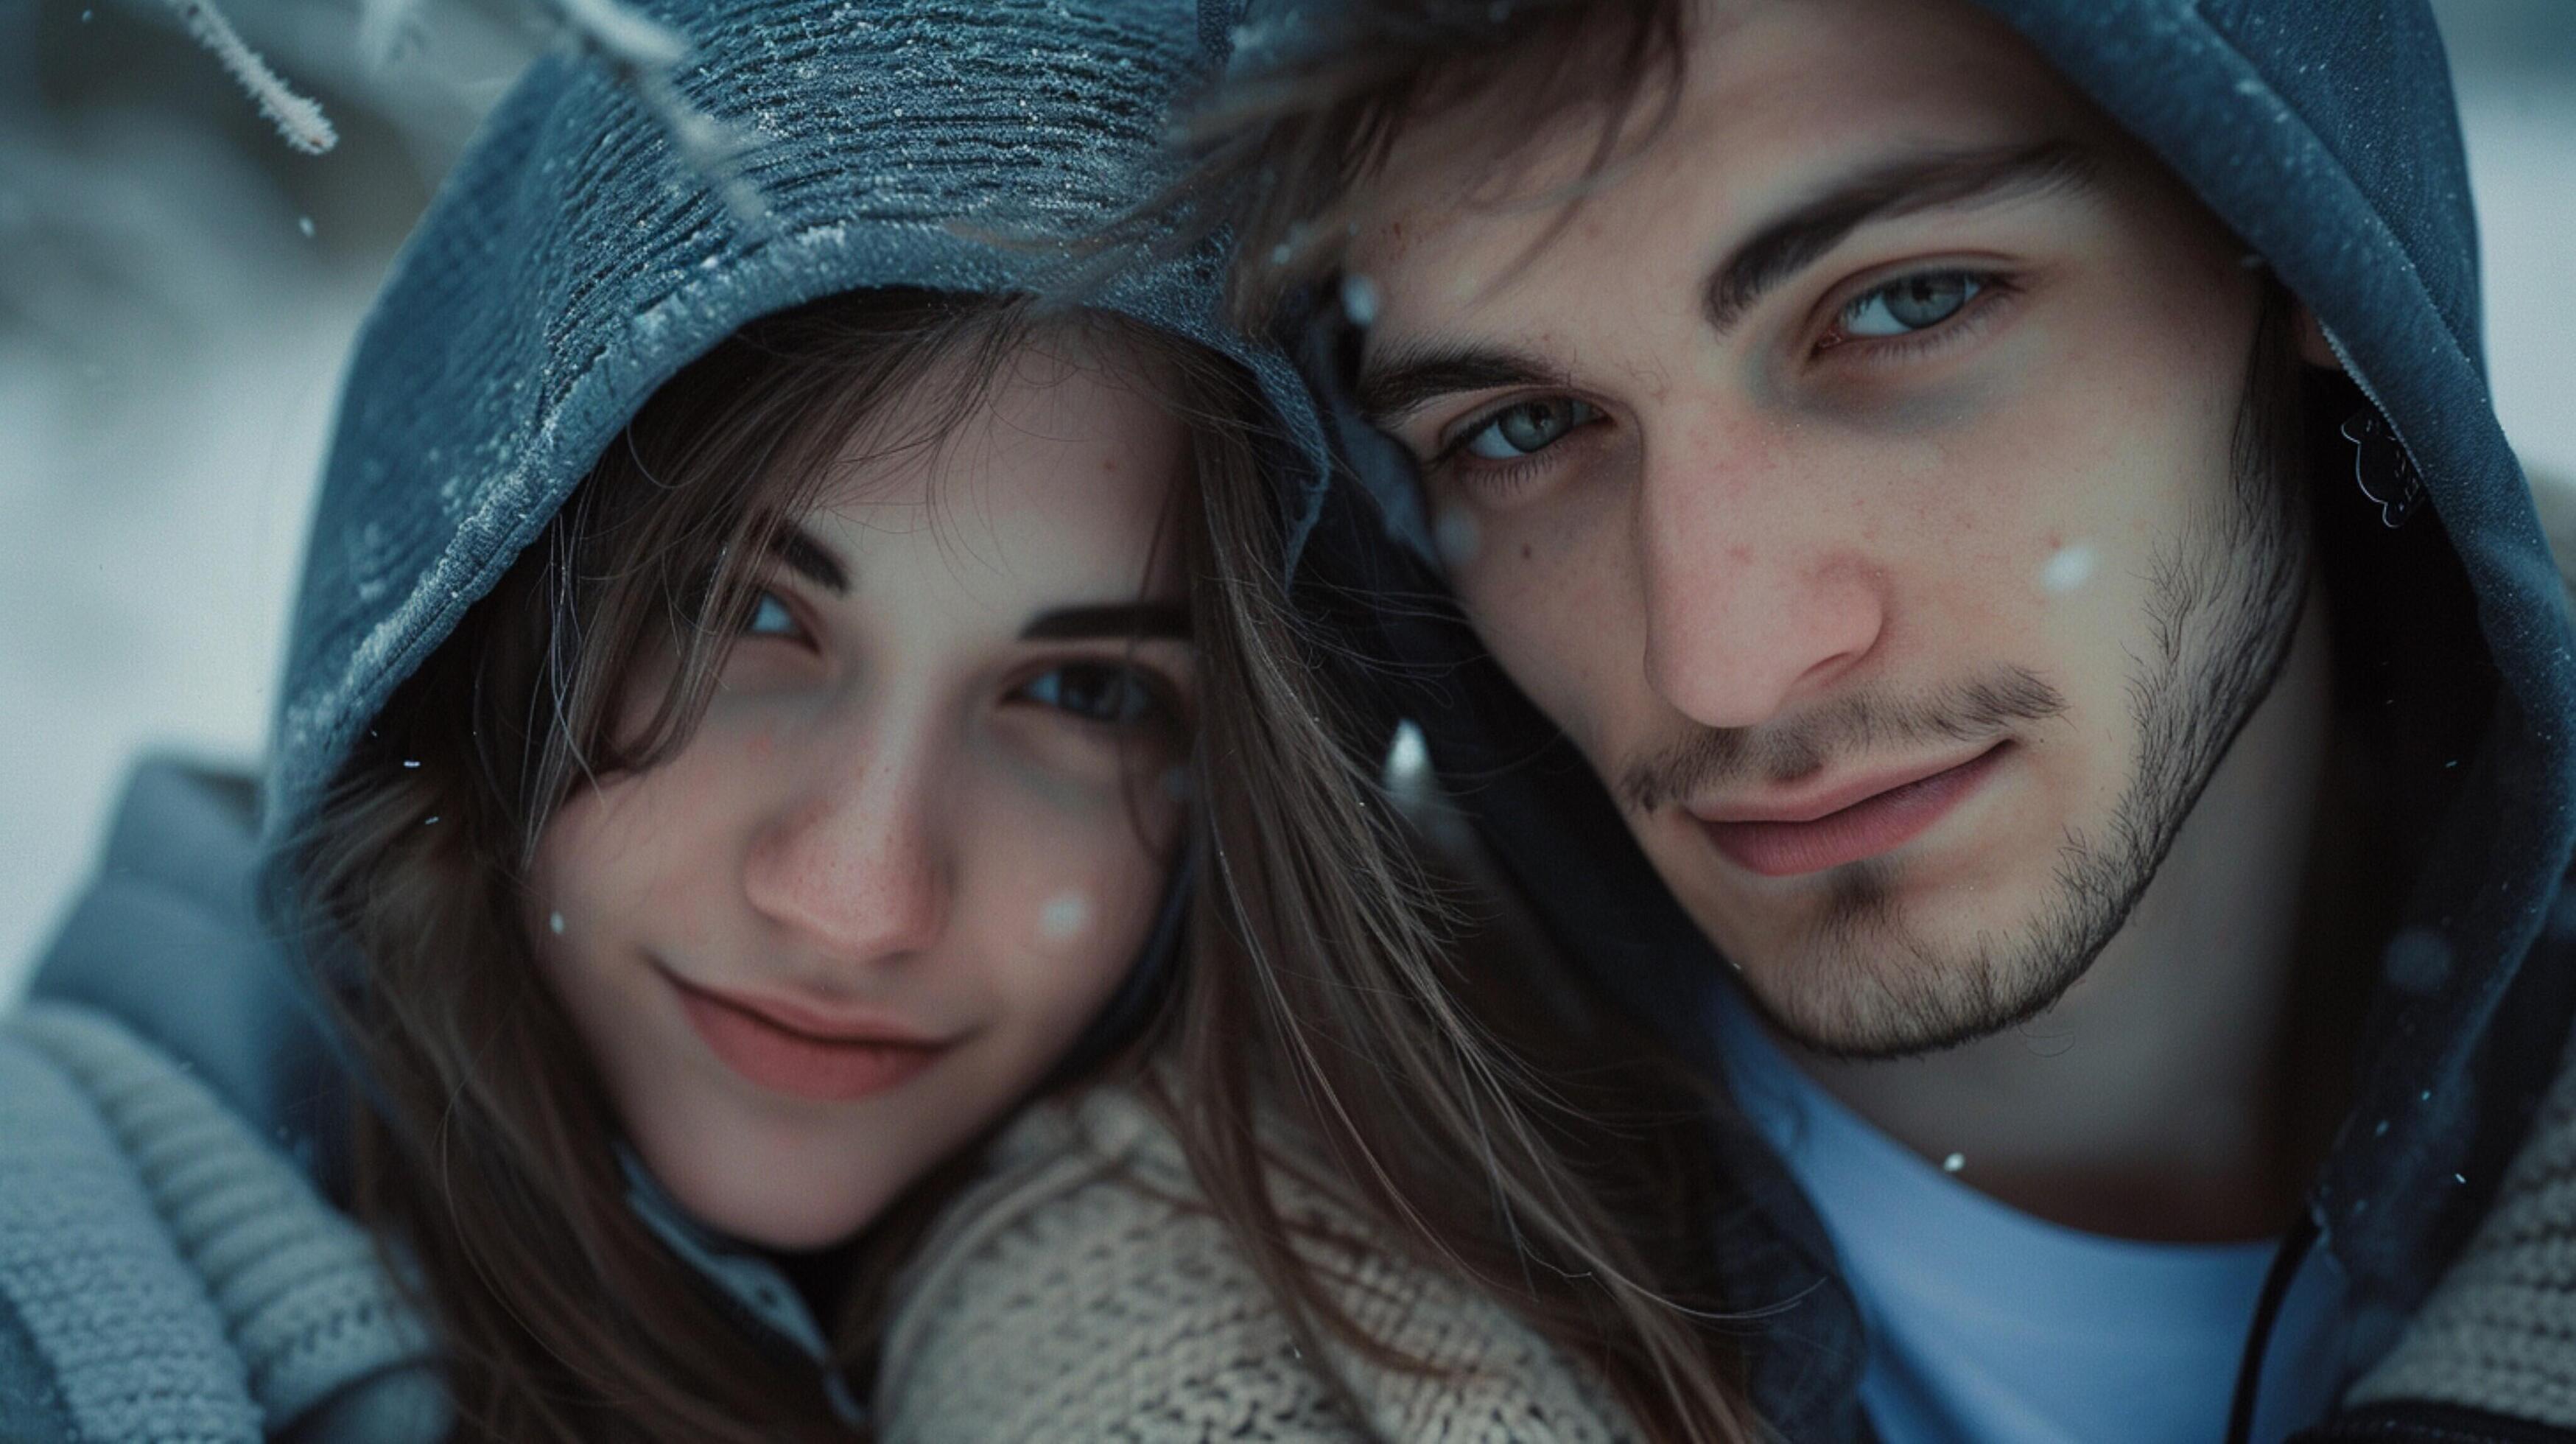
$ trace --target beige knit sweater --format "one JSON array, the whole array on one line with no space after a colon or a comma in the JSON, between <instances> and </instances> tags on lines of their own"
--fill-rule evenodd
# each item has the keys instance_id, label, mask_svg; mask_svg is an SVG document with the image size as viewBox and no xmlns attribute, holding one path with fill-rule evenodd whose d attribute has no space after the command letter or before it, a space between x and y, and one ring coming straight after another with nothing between
<instances>
[{"instance_id":1,"label":"beige knit sweater","mask_svg":"<svg viewBox=\"0 0 2576 1444\"><path fill-rule=\"evenodd\" d=\"M1345 1441L1365 1437L1298 1348L1223 1225L1201 1207L1176 1138L1133 1092L1102 1088L1073 1104L1042 1106L1015 1124L995 1148L989 1172L947 1213L902 1286L880 1361L876 1411L885 1444L1011 1444L1073 1437L1155 1444L1189 1441ZM1446 1278L1381 1257L1334 1254L1340 1297L1372 1335L1446 1371L1439 1377L1389 1370L1341 1353L1334 1360L1380 1438L1450 1444L1611 1441L1634 1437L1596 1383L1509 1313ZM1349 1223L1314 1196L1281 1188L1281 1204L1292 1216Z\"/></svg>"},{"instance_id":2,"label":"beige knit sweater","mask_svg":"<svg viewBox=\"0 0 2576 1444\"><path fill-rule=\"evenodd\" d=\"M886 1444L1008 1444L1065 1439L1069 1421L1082 1421L1082 1437L1155 1444L1208 1440L1343 1442L1363 1437L1295 1346L1220 1223L1200 1208L1175 1138L1132 1093L1103 1089L1075 1106L1044 1106L1017 1123L995 1148L991 1170L948 1213L903 1286L881 1361L877 1406ZM2462 1406L2560 1428L2576 1429L2576 1052L2574 1048L2482 1227L2392 1352L2345 1396L2346 1406L2409 1400ZM1377 1336L1458 1372L1445 1379L1395 1373L1337 1356L1378 1437L1411 1441L1609 1441L1635 1434L1588 1376L1507 1313L1444 1279L1382 1260L1367 1260L1342 1295ZM1312 1197L1290 1196L1291 1209L1322 1209Z\"/></svg>"}]
</instances>

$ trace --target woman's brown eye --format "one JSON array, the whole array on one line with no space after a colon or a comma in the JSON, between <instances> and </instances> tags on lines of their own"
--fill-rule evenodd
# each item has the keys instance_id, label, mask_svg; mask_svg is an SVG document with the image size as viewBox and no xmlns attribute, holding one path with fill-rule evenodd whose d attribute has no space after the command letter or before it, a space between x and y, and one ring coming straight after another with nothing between
<instances>
[{"instance_id":1,"label":"woman's brown eye","mask_svg":"<svg viewBox=\"0 0 2576 1444\"><path fill-rule=\"evenodd\" d=\"M1519 402L1492 416L1467 435L1459 445L1472 456L1488 461L1509 461L1525 457L1553 445L1566 434L1598 417L1598 409L1570 397Z\"/></svg>"},{"instance_id":2,"label":"woman's brown eye","mask_svg":"<svg viewBox=\"0 0 2576 1444\"><path fill-rule=\"evenodd\" d=\"M1975 274L1954 272L1926 272L1901 278L1862 294L1844 307L1839 318L1839 328L1844 335L1855 339L1899 336L1927 329L1951 318L1986 287L1986 282Z\"/></svg>"}]
</instances>

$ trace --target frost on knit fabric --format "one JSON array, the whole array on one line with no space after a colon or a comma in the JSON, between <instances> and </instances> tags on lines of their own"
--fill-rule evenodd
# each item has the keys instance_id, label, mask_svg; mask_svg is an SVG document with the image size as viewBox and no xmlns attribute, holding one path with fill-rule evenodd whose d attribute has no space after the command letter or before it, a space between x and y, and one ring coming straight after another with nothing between
<instances>
[{"instance_id":1,"label":"frost on knit fabric","mask_svg":"<svg viewBox=\"0 0 2576 1444\"><path fill-rule=\"evenodd\" d=\"M691 46L682 34L619 0L525 0L571 48L589 57L618 80L660 124L680 158L706 179L741 220L755 224L766 214L758 190L747 178L744 162L752 137L693 106L673 82L673 71L689 57ZM242 38L214 0L164 0L193 36L219 58L293 150L323 155L337 146L337 132L317 102L294 91ZM421 0L361 0L357 44L360 56L370 69L381 70L393 62L411 36Z\"/></svg>"},{"instance_id":2,"label":"frost on knit fabric","mask_svg":"<svg viewBox=\"0 0 2576 1444\"><path fill-rule=\"evenodd\" d=\"M1082 271L1081 299L1235 359L1277 410L1286 471L1320 476L1322 441L1311 403L1283 353L1233 336L1222 323L1216 249L1160 255L1151 236L1100 254L1075 246L1159 187L1163 114L1202 61L1188 19L1103 0L923 0L898 6L799 0L754 9L695 0L583 1L599 38L633 69L671 54L666 37L686 36L689 57L666 75L678 99L759 139L740 161L763 210L756 224L690 156L690 142L588 52L543 56L489 119L399 261L356 346L319 502L286 667L264 823L271 844L292 835L364 723L541 530L603 448L661 383L748 320L831 294L865 288L1069 292L1068 273Z\"/></svg>"},{"instance_id":3,"label":"frost on knit fabric","mask_svg":"<svg viewBox=\"0 0 2576 1444\"><path fill-rule=\"evenodd\" d=\"M193 37L214 53L276 127L289 146L303 153L318 155L330 151L337 143L336 131L316 102L293 91L241 37L213 0L165 0Z\"/></svg>"}]
</instances>

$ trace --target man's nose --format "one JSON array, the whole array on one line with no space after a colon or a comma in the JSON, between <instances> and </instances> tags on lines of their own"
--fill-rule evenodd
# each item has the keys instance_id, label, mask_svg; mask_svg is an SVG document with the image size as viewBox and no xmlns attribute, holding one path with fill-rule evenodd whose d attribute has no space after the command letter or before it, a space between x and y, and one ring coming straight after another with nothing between
<instances>
[{"instance_id":1,"label":"man's nose","mask_svg":"<svg viewBox=\"0 0 2576 1444\"><path fill-rule=\"evenodd\" d=\"M938 739L924 726L895 724L871 728L846 738L817 740L813 762L763 825L746 858L743 886L751 907L828 963L866 964L894 960L932 948L944 927L953 888L953 862L937 804L945 768Z\"/></svg>"},{"instance_id":2,"label":"man's nose","mask_svg":"<svg viewBox=\"0 0 2576 1444\"><path fill-rule=\"evenodd\" d=\"M1646 471L1640 478L1634 542L1646 616L1645 665L1650 684L1668 703L1704 727L1737 729L1759 725L1826 691L1865 661L1881 643L1888 619L1884 570L1872 562L1846 511L1825 505L1802 489L1791 467L1747 462L1713 447Z\"/></svg>"}]
</instances>

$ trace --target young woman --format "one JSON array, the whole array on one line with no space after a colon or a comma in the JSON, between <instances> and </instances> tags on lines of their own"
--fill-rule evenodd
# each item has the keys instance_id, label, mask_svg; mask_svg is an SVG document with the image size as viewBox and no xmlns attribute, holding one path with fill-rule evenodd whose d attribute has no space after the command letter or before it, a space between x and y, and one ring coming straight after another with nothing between
<instances>
[{"instance_id":1,"label":"young woman","mask_svg":"<svg viewBox=\"0 0 2576 1444\"><path fill-rule=\"evenodd\" d=\"M662 14L693 48L676 81L692 104L760 134L728 177L692 171L637 93L575 55L545 60L503 105L405 254L354 359L298 615L266 808L272 905L319 974L357 1102L345 1197L401 1287L347 1286L333 1353L253 1346L250 1306L223 1315L268 1434L383 1438L428 1426L487 1439L1531 1438L1726 1437L1739 1425L1695 1242L1713 1206L1693 1150L1670 1142L1687 1100L1586 1050L1611 1045L1466 939L1354 749L1329 654L1292 624L1275 564L1292 542L1272 484L1314 466L1313 424L1281 358L1222 332L1207 255L1097 254L1065 243L1147 195L1167 98L1199 61L1187 6L921 0L907 5L705 5ZM404 1307L424 1320L439 1409L379 1388L416 1349L348 1347ZM37 1026L56 1058L108 1056L90 1020ZM277 1183L269 1220L315 1214Z\"/></svg>"}]
</instances>

